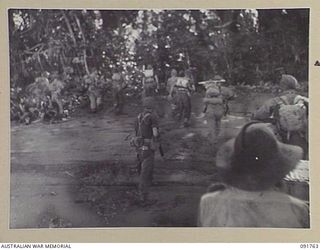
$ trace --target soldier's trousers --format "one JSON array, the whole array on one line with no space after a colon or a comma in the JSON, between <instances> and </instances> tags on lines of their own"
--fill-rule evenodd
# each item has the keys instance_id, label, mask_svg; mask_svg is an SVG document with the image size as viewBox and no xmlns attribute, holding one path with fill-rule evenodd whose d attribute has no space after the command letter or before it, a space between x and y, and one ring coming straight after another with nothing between
<instances>
[{"instance_id":1,"label":"soldier's trousers","mask_svg":"<svg viewBox=\"0 0 320 250\"><path fill-rule=\"evenodd\" d=\"M209 104L208 107L208 115L209 119L214 123L211 126L213 133L215 136L215 138L217 138L220 132L221 128L221 121L225 111L224 106L219 104L215 105Z\"/></svg>"},{"instance_id":2,"label":"soldier's trousers","mask_svg":"<svg viewBox=\"0 0 320 250\"><path fill-rule=\"evenodd\" d=\"M177 93L176 97L175 98L180 118L182 118L186 121L188 121L190 120L191 112L191 101L190 97L187 92L183 92L181 93Z\"/></svg>"},{"instance_id":3,"label":"soldier's trousers","mask_svg":"<svg viewBox=\"0 0 320 250\"><path fill-rule=\"evenodd\" d=\"M115 112L117 113L121 113L123 109L124 103L124 98L123 91L115 89L113 91L113 100L115 108Z\"/></svg>"},{"instance_id":4,"label":"soldier's trousers","mask_svg":"<svg viewBox=\"0 0 320 250\"><path fill-rule=\"evenodd\" d=\"M144 90L144 97L146 97L155 96L156 94L156 83L154 82L147 82L149 83L145 83Z\"/></svg>"},{"instance_id":5,"label":"soldier's trousers","mask_svg":"<svg viewBox=\"0 0 320 250\"><path fill-rule=\"evenodd\" d=\"M172 98L171 102L170 106L171 104L171 114L172 118L177 118L177 117L179 114L180 116L178 103L177 99L178 99L176 95L175 94Z\"/></svg>"},{"instance_id":6,"label":"soldier's trousers","mask_svg":"<svg viewBox=\"0 0 320 250\"><path fill-rule=\"evenodd\" d=\"M94 112L98 110L96 109L99 108L101 106L102 102L102 95L100 93L90 92L89 91L88 95L90 103L90 110Z\"/></svg>"},{"instance_id":7,"label":"soldier's trousers","mask_svg":"<svg viewBox=\"0 0 320 250\"><path fill-rule=\"evenodd\" d=\"M155 154L154 150L149 149L145 150L139 149L138 152L138 172L140 176L139 184L138 188L140 196L143 200L147 199L149 188L152 184L153 176L154 162Z\"/></svg>"},{"instance_id":8,"label":"soldier's trousers","mask_svg":"<svg viewBox=\"0 0 320 250\"><path fill-rule=\"evenodd\" d=\"M279 133L281 137L281 141L284 143L301 147L303 151L303 160L309 160L309 150L308 133L306 132L291 132L289 138L287 138L287 132L280 131Z\"/></svg>"}]
</instances>

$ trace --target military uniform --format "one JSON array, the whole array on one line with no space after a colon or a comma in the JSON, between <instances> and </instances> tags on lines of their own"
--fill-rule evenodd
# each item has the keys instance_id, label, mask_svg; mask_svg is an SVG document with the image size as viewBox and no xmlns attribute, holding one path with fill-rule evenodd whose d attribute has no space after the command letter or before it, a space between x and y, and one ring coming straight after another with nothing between
<instances>
[{"instance_id":1,"label":"military uniform","mask_svg":"<svg viewBox=\"0 0 320 250\"><path fill-rule=\"evenodd\" d=\"M86 75L84 79L86 85L87 83L88 87L88 95L90 102L90 109L92 112L96 112L98 108L100 108L102 104L102 99L103 93L102 86L100 86L100 84L97 72L94 72L89 75Z\"/></svg>"},{"instance_id":2,"label":"military uniform","mask_svg":"<svg viewBox=\"0 0 320 250\"><path fill-rule=\"evenodd\" d=\"M64 83L63 82L56 79L54 79L52 83L50 85L51 100L51 104L54 103L57 105L58 109L58 114L61 119L62 116L64 111L63 109L63 105L62 101L61 92L64 87Z\"/></svg>"},{"instance_id":3,"label":"military uniform","mask_svg":"<svg viewBox=\"0 0 320 250\"><path fill-rule=\"evenodd\" d=\"M158 120L156 116L151 109L146 109L141 113L139 114L135 122L135 126L136 140L135 145L137 150L138 166L138 172L140 176L139 187L138 187L141 200L144 201L147 199L148 194L148 190L151 184L152 184L154 163L155 153L155 148L154 143L158 138L154 138L153 130L154 128L158 129Z\"/></svg>"},{"instance_id":4,"label":"military uniform","mask_svg":"<svg viewBox=\"0 0 320 250\"><path fill-rule=\"evenodd\" d=\"M283 74L280 81L280 86L285 92L280 96L272 98L268 100L258 109L252 114L252 119L270 123L269 127L270 126L279 140L285 143L299 146L303 149L304 153L304 159L308 159L308 150L309 146L308 139L308 116L306 116L304 129L300 131L291 131L288 138L289 132L280 128L277 124L277 110L279 106L285 103L291 105L296 105L296 104L304 106L306 110L308 107L308 98L298 95L296 91L298 84L297 80L293 76L289 75ZM308 110L305 112L308 113Z\"/></svg>"},{"instance_id":5,"label":"military uniform","mask_svg":"<svg viewBox=\"0 0 320 250\"><path fill-rule=\"evenodd\" d=\"M36 100L32 98L28 97L30 98L21 98L19 105L20 112L20 121L21 123L25 123L26 125L30 124L32 120L36 118L35 115L35 111L37 110L36 106L37 106Z\"/></svg>"},{"instance_id":6,"label":"military uniform","mask_svg":"<svg viewBox=\"0 0 320 250\"><path fill-rule=\"evenodd\" d=\"M309 220L309 210L307 204L300 200L283 193L271 189L258 192L247 191L231 187L214 192L208 193L202 196L200 202L200 210L198 222L198 226L205 227L249 227L294 228L306 228L310 227Z\"/></svg>"},{"instance_id":7,"label":"military uniform","mask_svg":"<svg viewBox=\"0 0 320 250\"><path fill-rule=\"evenodd\" d=\"M144 71L144 96L147 97L154 96L156 92L157 86L157 82L154 70L152 69L148 69Z\"/></svg>"},{"instance_id":8,"label":"military uniform","mask_svg":"<svg viewBox=\"0 0 320 250\"><path fill-rule=\"evenodd\" d=\"M167 84L167 91L169 92L172 86L176 84L177 78L177 76L172 76L168 79Z\"/></svg>"},{"instance_id":9,"label":"military uniform","mask_svg":"<svg viewBox=\"0 0 320 250\"><path fill-rule=\"evenodd\" d=\"M226 81L220 76L216 75L213 79L204 83L206 88L206 92L204 100L205 106L202 114L200 118L204 117L208 109L209 111L207 115L212 122L213 120L212 130L213 128L213 134L215 134L215 137L218 137L221 127L221 121L223 116L227 114L229 109L228 105L228 101L234 96L234 92L230 88L222 86L220 84Z\"/></svg>"},{"instance_id":10,"label":"military uniform","mask_svg":"<svg viewBox=\"0 0 320 250\"><path fill-rule=\"evenodd\" d=\"M122 112L124 104L124 96L123 92L124 84L124 80L121 74L122 73L114 73L112 77L112 82L113 98L115 110L116 113L119 114Z\"/></svg>"},{"instance_id":11,"label":"military uniform","mask_svg":"<svg viewBox=\"0 0 320 250\"><path fill-rule=\"evenodd\" d=\"M294 169L301 160L302 152L301 148L279 142L271 131L265 124L258 122L252 122L244 125L236 137L229 140L222 145L216 154L216 169L219 174L220 183L215 182L213 186L210 186L209 193L202 196L200 200L198 225L204 227L252 227L289 228L310 228L310 218L308 206L306 202L293 197L282 192L276 188L277 184Z\"/></svg>"},{"instance_id":12,"label":"military uniform","mask_svg":"<svg viewBox=\"0 0 320 250\"><path fill-rule=\"evenodd\" d=\"M184 125L188 125L190 121L191 111L191 101L190 94L191 96L192 87L190 81L190 79L185 77L178 77L177 80L173 86L173 87L172 91L173 91L174 89L176 93L175 98L175 103L176 103L179 114L179 119L183 118L184 124ZM172 96L172 92L171 91L170 95Z\"/></svg>"},{"instance_id":13,"label":"military uniform","mask_svg":"<svg viewBox=\"0 0 320 250\"><path fill-rule=\"evenodd\" d=\"M305 119L305 128L301 131L294 131L290 132L290 137L288 137L288 132L280 128L277 124L275 114L278 107L283 104L283 100L287 99L286 95L281 96L273 98L267 101L257 110L253 113L252 118L253 120L257 120L269 123L270 128L272 129L274 133L280 141L290 144L299 146L303 148L304 154L304 159L308 159L308 118ZM302 104L303 100L307 98L296 95L293 101L292 99L290 104Z\"/></svg>"},{"instance_id":14,"label":"military uniform","mask_svg":"<svg viewBox=\"0 0 320 250\"><path fill-rule=\"evenodd\" d=\"M216 137L219 135L221 127L221 121L223 116L225 112L225 108L222 93L221 95L221 90L218 86L212 85L207 88L206 95L204 101L207 106L208 112L208 116L211 121L213 121L212 128Z\"/></svg>"},{"instance_id":15,"label":"military uniform","mask_svg":"<svg viewBox=\"0 0 320 250\"><path fill-rule=\"evenodd\" d=\"M177 72L176 70L172 70L171 75L167 82L167 90L170 94L171 87L172 89L175 84L176 84L178 78L177 76ZM172 117L175 117L177 113L177 108L176 93L174 89L173 90L171 94L171 98L170 100L172 113Z\"/></svg>"}]
</instances>

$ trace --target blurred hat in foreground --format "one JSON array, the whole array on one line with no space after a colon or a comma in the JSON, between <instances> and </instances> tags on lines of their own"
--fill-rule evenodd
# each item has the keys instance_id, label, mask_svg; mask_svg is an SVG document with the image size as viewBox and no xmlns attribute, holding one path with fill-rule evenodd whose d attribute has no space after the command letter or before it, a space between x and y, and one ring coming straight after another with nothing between
<instances>
[{"instance_id":1,"label":"blurred hat in foreground","mask_svg":"<svg viewBox=\"0 0 320 250\"><path fill-rule=\"evenodd\" d=\"M254 122L245 125L237 136L224 144L217 153L216 158L216 164L224 182L227 184L244 190L253 191L265 190L273 186L284 178L290 171L294 169L302 157L302 150L300 147L286 144L279 142L270 128L268 128L266 124Z\"/></svg>"}]
</instances>

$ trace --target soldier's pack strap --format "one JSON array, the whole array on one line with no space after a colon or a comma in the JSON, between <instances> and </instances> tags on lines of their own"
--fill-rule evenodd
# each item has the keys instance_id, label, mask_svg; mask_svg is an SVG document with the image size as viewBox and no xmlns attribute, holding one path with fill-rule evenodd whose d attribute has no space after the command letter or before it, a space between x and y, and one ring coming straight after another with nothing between
<instances>
[{"instance_id":1,"label":"soldier's pack strap","mask_svg":"<svg viewBox=\"0 0 320 250\"><path fill-rule=\"evenodd\" d=\"M152 113L148 112L147 113L143 115L141 112L138 116L138 127L137 136L138 136L142 137L141 126L143 122L144 122L146 118L150 116L151 114Z\"/></svg>"},{"instance_id":2,"label":"soldier's pack strap","mask_svg":"<svg viewBox=\"0 0 320 250\"><path fill-rule=\"evenodd\" d=\"M286 105L290 105L289 100L288 102L287 98L283 97L279 97L280 103L279 102L280 106L282 104Z\"/></svg>"},{"instance_id":3,"label":"soldier's pack strap","mask_svg":"<svg viewBox=\"0 0 320 250\"><path fill-rule=\"evenodd\" d=\"M179 77L174 85L174 89L175 87L178 91L185 92L189 92L189 93L193 90L190 87L190 80L188 79Z\"/></svg>"}]
</instances>

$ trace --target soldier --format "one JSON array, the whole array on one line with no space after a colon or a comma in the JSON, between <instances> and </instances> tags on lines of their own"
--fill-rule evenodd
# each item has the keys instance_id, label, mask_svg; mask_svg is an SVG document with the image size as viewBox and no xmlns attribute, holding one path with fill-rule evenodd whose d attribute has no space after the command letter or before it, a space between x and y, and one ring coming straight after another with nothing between
<instances>
[{"instance_id":1,"label":"soldier","mask_svg":"<svg viewBox=\"0 0 320 250\"><path fill-rule=\"evenodd\" d=\"M123 92L126 86L125 85L124 78L119 68L116 68L112 76L112 81L113 95L113 99L115 111L116 114L121 114L123 110L124 102L124 94Z\"/></svg>"},{"instance_id":2,"label":"soldier","mask_svg":"<svg viewBox=\"0 0 320 250\"><path fill-rule=\"evenodd\" d=\"M58 115L55 117L58 119L62 119L63 117L64 112L61 93L63 89L65 86L64 82L63 82L60 80L57 72L56 71L53 75L52 73L52 81L49 88L50 90L50 97L51 95L50 104L51 108L53 103L54 104L57 106L58 110Z\"/></svg>"},{"instance_id":3,"label":"soldier","mask_svg":"<svg viewBox=\"0 0 320 250\"><path fill-rule=\"evenodd\" d=\"M98 71L94 68L91 74L87 75L84 77L84 81L85 83L88 87L87 92L88 90L88 95L90 102L90 109L92 113L95 113L101 108L102 104L102 97L103 91L101 82L98 75Z\"/></svg>"},{"instance_id":4,"label":"soldier","mask_svg":"<svg viewBox=\"0 0 320 250\"><path fill-rule=\"evenodd\" d=\"M213 120L213 124L212 128L214 132L215 138L217 138L220 132L221 126L221 121L223 116L225 112L225 108L224 99L221 89L221 83L226 81L221 77L222 76L216 75L212 81L210 81L206 82L205 86L206 88L206 92L205 97L203 101L205 105L203 112L199 117L199 118L203 118L208 108L209 110L208 114L209 114L209 118Z\"/></svg>"},{"instance_id":5,"label":"soldier","mask_svg":"<svg viewBox=\"0 0 320 250\"><path fill-rule=\"evenodd\" d=\"M178 78L177 75L177 71L174 69L172 69L171 72L171 77L168 79L167 84L167 91L170 93L171 88L175 85ZM171 96L169 94L168 98L171 103L172 117L176 117L175 116L177 113L177 103L175 98L176 94L175 89L173 89Z\"/></svg>"},{"instance_id":6,"label":"soldier","mask_svg":"<svg viewBox=\"0 0 320 250\"><path fill-rule=\"evenodd\" d=\"M178 107L179 117L180 119L183 118L183 126L186 127L190 125L191 107L191 93L193 90L190 79L186 77L185 76L184 71L180 72L176 82L172 86L170 90L169 96L172 100L174 90L176 92L176 96L175 99Z\"/></svg>"},{"instance_id":7,"label":"soldier","mask_svg":"<svg viewBox=\"0 0 320 250\"><path fill-rule=\"evenodd\" d=\"M152 66L150 65L148 65L146 70L144 70L144 76L142 80L143 87L144 91L144 95L145 97L154 96L159 89L159 81L157 76Z\"/></svg>"},{"instance_id":8,"label":"soldier","mask_svg":"<svg viewBox=\"0 0 320 250\"><path fill-rule=\"evenodd\" d=\"M234 90L230 87L224 86L225 81L221 76L217 75L211 80L204 82L203 82L199 84L204 84L206 89L206 96L216 97L214 96L216 95L209 92L214 92L214 93L218 92L221 93L222 99L223 97L224 109L224 115L226 116L229 112L229 106L228 104L231 99L232 101L235 96L236 96ZM201 114L198 118L202 118L204 117L208 107L208 104L205 104L203 111Z\"/></svg>"},{"instance_id":9,"label":"soldier","mask_svg":"<svg viewBox=\"0 0 320 250\"><path fill-rule=\"evenodd\" d=\"M280 79L279 86L282 92L281 92L280 96L275 97L267 101L257 110L253 113L252 119L270 123L276 135L282 142L302 147L304 151L304 159L308 159L308 98L300 95L298 93L299 84L295 77L283 73L280 78L278 74L278 79ZM279 71L280 75L284 71Z\"/></svg>"},{"instance_id":10,"label":"soldier","mask_svg":"<svg viewBox=\"0 0 320 250\"><path fill-rule=\"evenodd\" d=\"M135 122L135 137L132 143L136 148L137 152L138 164L138 172L140 176L139 185L138 189L141 202L146 202L148 198L148 194L149 188L152 183L153 175L154 162L156 146L159 141L159 136L158 121L157 117L154 112L154 103L152 97L147 97L143 99L143 105L144 109L138 116Z\"/></svg>"},{"instance_id":11,"label":"soldier","mask_svg":"<svg viewBox=\"0 0 320 250\"><path fill-rule=\"evenodd\" d=\"M185 71L185 77L189 79L190 80L190 84L192 87L193 91L197 90L196 89L196 82L191 68L190 68L186 70Z\"/></svg>"},{"instance_id":12,"label":"soldier","mask_svg":"<svg viewBox=\"0 0 320 250\"><path fill-rule=\"evenodd\" d=\"M23 114L38 114L38 115L32 115L31 118L34 119L39 115L40 119L43 115L43 110L42 109L43 103L49 103L49 105L52 103L51 98L51 85L49 82L50 73L46 71L45 71L38 77L36 77L34 83L31 84L26 87L26 91L28 94L28 98L26 98L23 102L21 107L24 107L29 111ZM26 115L27 119L30 116ZM30 119L29 122L31 121Z\"/></svg>"},{"instance_id":13,"label":"soldier","mask_svg":"<svg viewBox=\"0 0 320 250\"><path fill-rule=\"evenodd\" d=\"M167 82L167 91L170 92L172 86L176 83L177 79L177 76L178 74L176 69L172 69L170 75L170 77Z\"/></svg>"},{"instance_id":14,"label":"soldier","mask_svg":"<svg viewBox=\"0 0 320 250\"><path fill-rule=\"evenodd\" d=\"M36 105L31 99L33 99L29 97L21 97L20 100L18 107L19 107L19 120L20 122L26 124L24 125L29 125L34 117L33 111Z\"/></svg>"},{"instance_id":15,"label":"soldier","mask_svg":"<svg viewBox=\"0 0 320 250\"><path fill-rule=\"evenodd\" d=\"M198 225L204 227L260 227L283 228L310 228L309 209L307 203L301 200L279 191L276 187L279 182L294 169L301 159L302 151L300 147L290 145L279 142L269 128L265 124L252 122L245 125L237 136L223 144L216 155L216 167L222 183L210 187L209 192L201 197L200 202Z\"/></svg>"}]
</instances>

